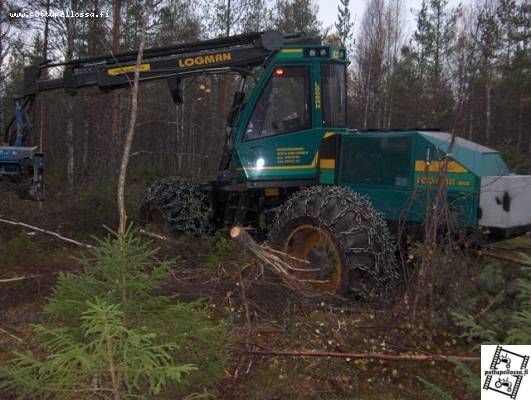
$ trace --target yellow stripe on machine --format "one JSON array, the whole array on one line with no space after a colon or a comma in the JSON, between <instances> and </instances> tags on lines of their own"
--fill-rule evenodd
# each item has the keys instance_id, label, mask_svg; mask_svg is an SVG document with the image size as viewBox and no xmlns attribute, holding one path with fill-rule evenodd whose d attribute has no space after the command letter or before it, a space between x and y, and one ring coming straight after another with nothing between
<instances>
[{"instance_id":1,"label":"yellow stripe on machine","mask_svg":"<svg viewBox=\"0 0 531 400\"><path fill-rule=\"evenodd\" d=\"M335 169L335 159L320 159L320 168L327 169Z\"/></svg>"},{"instance_id":2,"label":"yellow stripe on machine","mask_svg":"<svg viewBox=\"0 0 531 400\"><path fill-rule=\"evenodd\" d=\"M112 68L111 68L107 70L107 74L111 76L114 76L126 73L134 73L136 69L136 65L130 65L128 66ZM140 70L141 72L145 72L150 71L150 63L140 64Z\"/></svg>"},{"instance_id":3,"label":"yellow stripe on machine","mask_svg":"<svg viewBox=\"0 0 531 400\"><path fill-rule=\"evenodd\" d=\"M274 196L278 196L279 194L279 188L267 188L263 191L265 192L265 196L269 197Z\"/></svg>"},{"instance_id":4,"label":"yellow stripe on machine","mask_svg":"<svg viewBox=\"0 0 531 400\"><path fill-rule=\"evenodd\" d=\"M422 160L415 160L415 172L439 172L444 166L445 161L432 161L428 163ZM452 160L447 162L447 172L456 173L465 173L469 172L467 169L457 162Z\"/></svg>"},{"instance_id":5,"label":"yellow stripe on machine","mask_svg":"<svg viewBox=\"0 0 531 400\"><path fill-rule=\"evenodd\" d=\"M281 53L301 53L303 52L302 48L297 48L295 49L283 49L282 48Z\"/></svg>"}]
</instances>

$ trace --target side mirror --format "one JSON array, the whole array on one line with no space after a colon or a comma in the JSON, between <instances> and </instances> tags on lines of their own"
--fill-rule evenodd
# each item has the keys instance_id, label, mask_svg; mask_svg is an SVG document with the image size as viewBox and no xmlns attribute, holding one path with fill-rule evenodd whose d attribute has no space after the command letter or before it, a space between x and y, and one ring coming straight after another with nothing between
<instances>
[{"instance_id":1,"label":"side mirror","mask_svg":"<svg viewBox=\"0 0 531 400\"><path fill-rule=\"evenodd\" d=\"M173 100L174 104L182 104L184 100L183 95L181 89L181 79L175 77L171 77L167 79L168 85L169 90Z\"/></svg>"}]
</instances>

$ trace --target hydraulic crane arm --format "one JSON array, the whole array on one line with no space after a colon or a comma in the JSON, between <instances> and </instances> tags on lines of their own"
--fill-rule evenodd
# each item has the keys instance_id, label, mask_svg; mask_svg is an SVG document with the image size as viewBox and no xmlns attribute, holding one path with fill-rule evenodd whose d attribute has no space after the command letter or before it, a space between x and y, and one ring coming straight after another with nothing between
<instances>
[{"instance_id":1,"label":"hydraulic crane arm","mask_svg":"<svg viewBox=\"0 0 531 400\"><path fill-rule=\"evenodd\" d=\"M75 95L80 88L97 87L104 92L130 86L136 69L137 50L115 54L84 58L61 63L47 63L29 66L24 69L24 86L16 101L16 116L6 129L4 141L7 145L0 147L0 183L7 183L8 188L14 188L20 192L22 197L41 200L44 193L43 177L44 157L35 147L25 147L31 126L27 117L33 98L40 92L63 89L70 95ZM220 168L225 169L229 165L231 157L231 145L232 125L243 101L245 78L252 68L263 65L283 46L289 44L310 44L319 43L318 39L302 38L298 35L284 35L278 32L268 31L163 47L146 49L143 53L140 65L140 83L166 79L174 102L183 102L180 90L180 78L187 75L209 72L236 71L243 75L239 91L235 92ZM62 76L58 77L42 72L55 67L63 67ZM16 134L9 131L16 120Z\"/></svg>"},{"instance_id":2,"label":"hydraulic crane arm","mask_svg":"<svg viewBox=\"0 0 531 400\"><path fill-rule=\"evenodd\" d=\"M296 42L298 38L297 34L284 37L280 32L268 31L269 32L247 34L220 39L216 39L165 47L145 49L140 67L140 82L179 77L184 75L226 69L245 70L262 64L277 50L284 44ZM136 65L137 51L86 58L64 63L25 67L23 96L31 96L40 92L58 89L64 89L69 94L74 96L79 88L95 86L104 91L130 86ZM63 77L54 79L41 78L41 70L64 65ZM174 89L174 85L170 84L170 89Z\"/></svg>"}]
</instances>

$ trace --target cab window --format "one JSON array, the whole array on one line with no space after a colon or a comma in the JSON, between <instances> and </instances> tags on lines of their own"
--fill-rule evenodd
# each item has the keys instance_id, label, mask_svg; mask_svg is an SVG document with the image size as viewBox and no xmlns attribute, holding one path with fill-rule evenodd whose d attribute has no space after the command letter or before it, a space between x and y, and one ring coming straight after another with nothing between
<instances>
[{"instance_id":1,"label":"cab window","mask_svg":"<svg viewBox=\"0 0 531 400\"><path fill-rule=\"evenodd\" d=\"M248 140L266 137L284 133L292 132L311 128L310 95L310 67L276 67L272 75L261 94L246 129L245 139Z\"/></svg>"},{"instance_id":2,"label":"cab window","mask_svg":"<svg viewBox=\"0 0 531 400\"><path fill-rule=\"evenodd\" d=\"M321 68L322 72L323 100L323 127L346 127L347 123L346 118L346 75L345 77L346 67L344 64L332 63L324 63Z\"/></svg>"}]
</instances>

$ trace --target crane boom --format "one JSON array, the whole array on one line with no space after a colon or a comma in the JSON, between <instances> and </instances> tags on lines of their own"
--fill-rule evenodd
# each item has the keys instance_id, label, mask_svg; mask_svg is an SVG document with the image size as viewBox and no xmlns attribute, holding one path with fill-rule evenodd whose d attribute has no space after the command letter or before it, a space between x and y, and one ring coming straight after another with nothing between
<instances>
[{"instance_id":1,"label":"crane boom","mask_svg":"<svg viewBox=\"0 0 531 400\"><path fill-rule=\"evenodd\" d=\"M103 92L130 86L136 69L137 50L84 58L58 63L46 63L24 67L24 84L21 92L16 99L16 115L8 125L4 137L5 146L0 146L0 183L8 183L4 187L18 191L21 197L40 200L43 196L44 190L43 182L44 156L36 147L26 147L31 125L27 116L33 99L38 93L60 89L72 96L76 95L79 89L97 87ZM220 165L225 166L230 162L230 153L232 125L244 97L243 93L246 76L250 73L252 68L263 65L283 46L291 44L309 44L320 43L319 39L303 38L297 34L284 35L274 30L228 37L147 49L141 55L139 83L166 79L174 102L178 103L182 102L180 87L181 76L211 72L236 71L243 77L239 90L235 93L225 141L224 152ZM62 77L55 77L50 73L43 75L43 71L57 67L63 67Z\"/></svg>"},{"instance_id":2,"label":"crane boom","mask_svg":"<svg viewBox=\"0 0 531 400\"><path fill-rule=\"evenodd\" d=\"M243 70L263 64L270 56L284 44L296 42L299 35L289 35L285 37L280 32L268 31L223 38L150 49L144 51L140 67L140 82L143 82L197 73L227 69ZM46 64L26 67L24 71L24 81L23 96L31 96L40 92L58 89L64 89L69 94L74 96L79 88L95 86L105 91L129 86L136 67L137 51L132 51L111 55L91 57L56 64ZM41 77L41 70L64 65L64 72L61 78L50 79Z\"/></svg>"}]
</instances>

